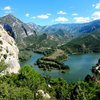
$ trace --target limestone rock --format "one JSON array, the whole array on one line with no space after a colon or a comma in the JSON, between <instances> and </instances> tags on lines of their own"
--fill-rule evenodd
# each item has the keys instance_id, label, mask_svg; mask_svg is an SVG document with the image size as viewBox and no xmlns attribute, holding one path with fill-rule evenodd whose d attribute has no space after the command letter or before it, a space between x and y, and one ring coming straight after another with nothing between
<instances>
[{"instance_id":1,"label":"limestone rock","mask_svg":"<svg viewBox=\"0 0 100 100\"><path fill-rule=\"evenodd\" d=\"M1 72L0 73L2 74L6 74L7 72L10 73L18 73L18 71L20 68L18 57L18 55L19 51L13 38L10 36L8 34L0 24L0 61L3 60L5 60L3 61L7 64L7 68Z\"/></svg>"}]
</instances>

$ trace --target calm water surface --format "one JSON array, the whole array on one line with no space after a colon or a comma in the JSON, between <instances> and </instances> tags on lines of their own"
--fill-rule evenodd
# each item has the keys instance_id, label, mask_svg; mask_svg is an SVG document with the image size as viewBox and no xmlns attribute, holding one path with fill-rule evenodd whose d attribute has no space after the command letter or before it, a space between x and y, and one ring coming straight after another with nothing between
<instances>
[{"instance_id":1,"label":"calm water surface","mask_svg":"<svg viewBox=\"0 0 100 100\"><path fill-rule=\"evenodd\" d=\"M68 82L75 82L79 80L84 80L85 76L88 74L92 74L91 71L92 66L94 66L97 62L100 57L100 54L92 54L76 55L71 55L68 60L65 60L64 63L65 64L69 66L70 68L70 70L68 72L64 73L64 74L57 70L47 71L43 71L33 64L38 60L36 59L38 59L44 56L40 54L33 53L32 57L28 60L25 62L21 63L21 67L22 66L26 64L29 64L35 67L33 68L42 75L44 76L48 75L52 77L58 78L59 77L63 78Z\"/></svg>"}]
</instances>

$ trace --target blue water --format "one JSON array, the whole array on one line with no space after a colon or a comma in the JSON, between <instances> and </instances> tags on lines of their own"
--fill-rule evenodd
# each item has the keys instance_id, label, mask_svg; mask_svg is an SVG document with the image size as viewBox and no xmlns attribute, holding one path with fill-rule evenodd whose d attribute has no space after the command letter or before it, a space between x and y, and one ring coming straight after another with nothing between
<instances>
[{"instance_id":1,"label":"blue water","mask_svg":"<svg viewBox=\"0 0 100 100\"><path fill-rule=\"evenodd\" d=\"M70 70L68 72L64 73L64 74L57 70L47 71L43 71L33 64L36 62L37 58L38 59L44 56L40 54L33 53L32 57L28 60L27 61L22 63L21 65L23 65L28 64L33 65L34 69L39 73L44 76L48 75L52 77L56 78L60 77L63 78L68 82L75 82L79 80L84 80L85 76L88 74L92 74L91 71L92 66L94 66L97 62L100 57L100 54L92 54L76 55L71 55L68 60L65 60L64 63L65 64L69 66L70 68Z\"/></svg>"}]
</instances>

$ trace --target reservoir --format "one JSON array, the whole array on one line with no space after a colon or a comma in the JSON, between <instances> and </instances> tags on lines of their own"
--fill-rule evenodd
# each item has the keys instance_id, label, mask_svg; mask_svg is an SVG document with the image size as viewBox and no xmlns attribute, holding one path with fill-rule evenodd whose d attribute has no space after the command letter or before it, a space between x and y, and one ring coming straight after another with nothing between
<instances>
[{"instance_id":1,"label":"reservoir","mask_svg":"<svg viewBox=\"0 0 100 100\"><path fill-rule=\"evenodd\" d=\"M45 71L42 70L37 67L39 66L34 65L37 60L38 59L44 56L41 54L33 53L32 57L28 60L22 63L21 62L21 66L24 66L26 64L32 65L36 71L42 75L43 76L48 76L56 78L60 78L58 77L65 79L68 83L73 82L75 82L79 80L84 80L84 79L87 74L91 74L89 75L93 74L91 72L92 65L93 66L97 63L99 58L100 58L100 54L91 54L75 55L70 55L69 58L64 61L64 64L68 65L70 68L70 70L69 71L65 73L61 73L59 70Z\"/></svg>"}]
</instances>

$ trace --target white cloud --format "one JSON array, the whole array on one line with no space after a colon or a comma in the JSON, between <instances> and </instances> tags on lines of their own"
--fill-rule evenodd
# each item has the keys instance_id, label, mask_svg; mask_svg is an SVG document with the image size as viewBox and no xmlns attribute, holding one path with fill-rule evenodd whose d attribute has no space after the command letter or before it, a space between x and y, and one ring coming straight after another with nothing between
<instances>
[{"instance_id":1,"label":"white cloud","mask_svg":"<svg viewBox=\"0 0 100 100\"><path fill-rule=\"evenodd\" d=\"M68 19L64 17L59 17L54 20L57 22L64 23L68 21Z\"/></svg>"},{"instance_id":2,"label":"white cloud","mask_svg":"<svg viewBox=\"0 0 100 100\"><path fill-rule=\"evenodd\" d=\"M77 13L73 13L72 16L78 16L78 14Z\"/></svg>"},{"instance_id":3,"label":"white cloud","mask_svg":"<svg viewBox=\"0 0 100 100\"><path fill-rule=\"evenodd\" d=\"M45 15L52 16L50 15L52 14L48 13Z\"/></svg>"},{"instance_id":4,"label":"white cloud","mask_svg":"<svg viewBox=\"0 0 100 100\"><path fill-rule=\"evenodd\" d=\"M95 7L95 4L92 4L92 7Z\"/></svg>"},{"instance_id":5,"label":"white cloud","mask_svg":"<svg viewBox=\"0 0 100 100\"><path fill-rule=\"evenodd\" d=\"M78 23L83 23L91 21L90 20L90 18L88 17L74 17L75 22Z\"/></svg>"},{"instance_id":6,"label":"white cloud","mask_svg":"<svg viewBox=\"0 0 100 100\"><path fill-rule=\"evenodd\" d=\"M67 13L63 11L60 11L56 14L62 14L63 15L67 14Z\"/></svg>"},{"instance_id":7,"label":"white cloud","mask_svg":"<svg viewBox=\"0 0 100 100\"><path fill-rule=\"evenodd\" d=\"M92 7L94 7L96 9L100 9L100 2L97 3L92 5Z\"/></svg>"},{"instance_id":8,"label":"white cloud","mask_svg":"<svg viewBox=\"0 0 100 100\"><path fill-rule=\"evenodd\" d=\"M3 9L4 13L8 14L6 13L12 13L12 8L9 6L5 6Z\"/></svg>"},{"instance_id":9,"label":"white cloud","mask_svg":"<svg viewBox=\"0 0 100 100\"><path fill-rule=\"evenodd\" d=\"M42 19L48 19L50 17L47 15L40 15L38 16L37 17L37 18Z\"/></svg>"},{"instance_id":10,"label":"white cloud","mask_svg":"<svg viewBox=\"0 0 100 100\"><path fill-rule=\"evenodd\" d=\"M41 19L47 19L52 15L49 13L45 14L44 14L36 16L36 18Z\"/></svg>"},{"instance_id":11,"label":"white cloud","mask_svg":"<svg viewBox=\"0 0 100 100\"><path fill-rule=\"evenodd\" d=\"M36 17L34 16L32 17L30 18L32 19L36 19Z\"/></svg>"},{"instance_id":12,"label":"white cloud","mask_svg":"<svg viewBox=\"0 0 100 100\"><path fill-rule=\"evenodd\" d=\"M6 11L11 11L12 8L9 6L5 6L4 9Z\"/></svg>"},{"instance_id":13,"label":"white cloud","mask_svg":"<svg viewBox=\"0 0 100 100\"><path fill-rule=\"evenodd\" d=\"M92 19L95 20L100 19L100 12L98 10L96 13L95 11L92 15Z\"/></svg>"},{"instance_id":14,"label":"white cloud","mask_svg":"<svg viewBox=\"0 0 100 100\"><path fill-rule=\"evenodd\" d=\"M25 16L28 17L31 15L28 13L26 13Z\"/></svg>"}]
</instances>

